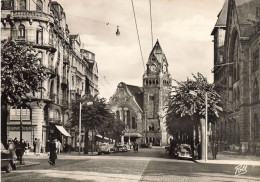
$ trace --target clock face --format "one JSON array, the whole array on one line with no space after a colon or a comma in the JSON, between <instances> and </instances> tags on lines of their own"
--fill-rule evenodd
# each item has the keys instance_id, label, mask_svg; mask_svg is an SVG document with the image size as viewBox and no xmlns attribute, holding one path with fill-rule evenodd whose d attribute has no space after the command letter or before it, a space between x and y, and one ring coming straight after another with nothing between
<instances>
[{"instance_id":1,"label":"clock face","mask_svg":"<svg viewBox=\"0 0 260 182\"><path fill-rule=\"evenodd\" d=\"M155 66L154 64L150 66L150 70L154 72L156 69L156 64Z\"/></svg>"}]
</instances>

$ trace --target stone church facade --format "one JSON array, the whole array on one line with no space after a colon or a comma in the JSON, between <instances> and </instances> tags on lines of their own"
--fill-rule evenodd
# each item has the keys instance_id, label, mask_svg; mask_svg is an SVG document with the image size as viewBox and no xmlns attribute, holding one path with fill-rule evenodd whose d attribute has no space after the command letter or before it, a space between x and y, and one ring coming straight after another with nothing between
<instances>
[{"instance_id":1,"label":"stone church facade","mask_svg":"<svg viewBox=\"0 0 260 182\"><path fill-rule=\"evenodd\" d=\"M222 95L224 99L225 103L224 109L226 114L222 116L215 127L215 134L221 148L225 150L224 146L228 145L232 151L238 151L241 145L241 153L250 153L260 155L260 103L259 84L260 80L259 53L260 35L259 37L260 13L260 2L257 0L226 0L222 10L219 14L217 22L212 32L214 39L214 67L213 71L214 75L214 81L216 84L220 84L224 87Z\"/></svg>"},{"instance_id":2,"label":"stone church facade","mask_svg":"<svg viewBox=\"0 0 260 182\"><path fill-rule=\"evenodd\" d=\"M148 61L146 65L147 67L145 72L143 75L143 87L140 87L126 84L122 82L118 84L117 90L114 94L110 99L108 104L110 109L114 112L116 112L118 118L125 122L126 128L125 133L122 137L121 143L122 142L136 141L138 143L146 143L159 146L166 145L168 144L168 135L166 131L166 127L164 123L165 119L165 113L164 109L167 104L167 98L172 81L171 76L168 72L168 63L165 55L162 50L158 40L157 41L150 54Z\"/></svg>"}]
</instances>

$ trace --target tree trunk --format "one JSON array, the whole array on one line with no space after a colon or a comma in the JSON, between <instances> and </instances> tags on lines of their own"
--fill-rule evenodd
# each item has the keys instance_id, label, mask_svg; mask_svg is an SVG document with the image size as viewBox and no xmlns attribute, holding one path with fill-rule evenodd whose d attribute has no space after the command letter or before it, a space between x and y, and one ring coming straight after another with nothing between
<instances>
[{"instance_id":1,"label":"tree trunk","mask_svg":"<svg viewBox=\"0 0 260 182\"><path fill-rule=\"evenodd\" d=\"M85 142L84 147L85 145L84 150L84 154L88 154L88 146L89 140L88 136L89 130L87 129L85 129Z\"/></svg>"},{"instance_id":2,"label":"tree trunk","mask_svg":"<svg viewBox=\"0 0 260 182\"><path fill-rule=\"evenodd\" d=\"M201 153L201 159L203 160L207 160L206 157L206 144L207 146L206 141L206 137L205 133L206 129L205 120L206 119L202 118L200 120L201 136L201 149L199 150Z\"/></svg>"},{"instance_id":3,"label":"tree trunk","mask_svg":"<svg viewBox=\"0 0 260 182\"><path fill-rule=\"evenodd\" d=\"M6 147L7 145L7 121L9 113L8 110L7 104L5 105L1 105L1 140Z\"/></svg>"}]
</instances>

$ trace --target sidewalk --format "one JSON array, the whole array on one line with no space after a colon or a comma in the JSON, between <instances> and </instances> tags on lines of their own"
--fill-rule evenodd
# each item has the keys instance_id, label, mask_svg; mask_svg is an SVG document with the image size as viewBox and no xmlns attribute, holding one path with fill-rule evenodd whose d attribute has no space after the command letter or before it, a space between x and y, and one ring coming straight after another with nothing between
<instances>
[{"instance_id":1,"label":"sidewalk","mask_svg":"<svg viewBox=\"0 0 260 182\"><path fill-rule=\"evenodd\" d=\"M23 164L20 164L20 161L17 161L16 165L17 169L22 169L20 168L26 167L38 165L40 165L40 163L38 162L27 161L23 161Z\"/></svg>"},{"instance_id":2,"label":"sidewalk","mask_svg":"<svg viewBox=\"0 0 260 182\"><path fill-rule=\"evenodd\" d=\"M223 152L219 152L216 159L213 159L212 155L209 152L208 156L208 160L207 161L201 160L196 160L196 162L201 163L221 164L226 164L237 165L241 164L246 165L260 166L260 156L248 155L240 155L234 152L228 151L221 151Z\"/></svg>"},{"instance_id":3,"label":"sidewalk","mask_svg":"<svg viewBox=\"0 0 260 182\"><path fill-rule=\"evenodd\" d=\"M80 152L80 155L78 152L74 152L74 151L70 153L65 153L63 152L57 155L60 156L80 156L78 155L85 156L95 156L99 154L96 152L88 152L88 154L84 154L83 152ZM47 158L50 156L46 153L40 153L40 155L38 156L34 155L34 153L32 152L31 152L24 154L24 156L22 157L27 158Z\"/></svg>"}]
</instances>

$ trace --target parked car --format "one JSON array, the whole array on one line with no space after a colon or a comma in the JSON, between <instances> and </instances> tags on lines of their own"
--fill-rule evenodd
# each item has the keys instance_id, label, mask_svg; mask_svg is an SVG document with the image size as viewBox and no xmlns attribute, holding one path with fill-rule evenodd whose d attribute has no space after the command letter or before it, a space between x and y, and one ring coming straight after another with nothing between
<instances>
[{"instance_id":1,"label":"parked car","mask_svg":"<svg viewBox=\"0 0 260 182\"><path fill-rule=\"evenodd\" d=\"M2 142L1 143L1 168L2 172L4 170L8 173L12 172L10 171L12 170L16 170L16 164L14 159L13 156L12 152L11 152L5 148Z\"/></svg>"},{"instance_id":2,"label":"parked car","mask_svg":"<svg viewBox=\"0 0 260 182\"><path fill-rule=\"evenodd\" d=\"M175 152L175 156L178 158L186 159L190 159L194 158L192 156L191 146L188 144L179 144L174 151Z\"/></svg>"},{"instance_id":3,"label":"parked car","mask_svg":"<svg viewBox=\"0 0 260 182\"><path fill-rule=\"evenodd\" d=\"M121 145L117 145L117 152L127 152L127 148L125 146Z\"/></svg>"},{"instance_id":4,"label":"parked car","mask_svg":"<svg viewBox=\"0 0 260 182\"><path fill-rule=\"evenodd\" d=\"M106 143L102 143L98 145L97 148L98 155L101 155L102 153L106 154L104 153L110 154L110 152L115 151L115 148L113 144Z\"/></svg>"},{"instance_id":5,"label":"parked car","mask_svg":"<svg viewBox=\"0 0 260 182\"><path fill-rule=\"evenodd\" d=\"M123 147L127 150L125 151L130 151L131 150L129 145L123 145Z\"/></svg>"}]
</instances>

